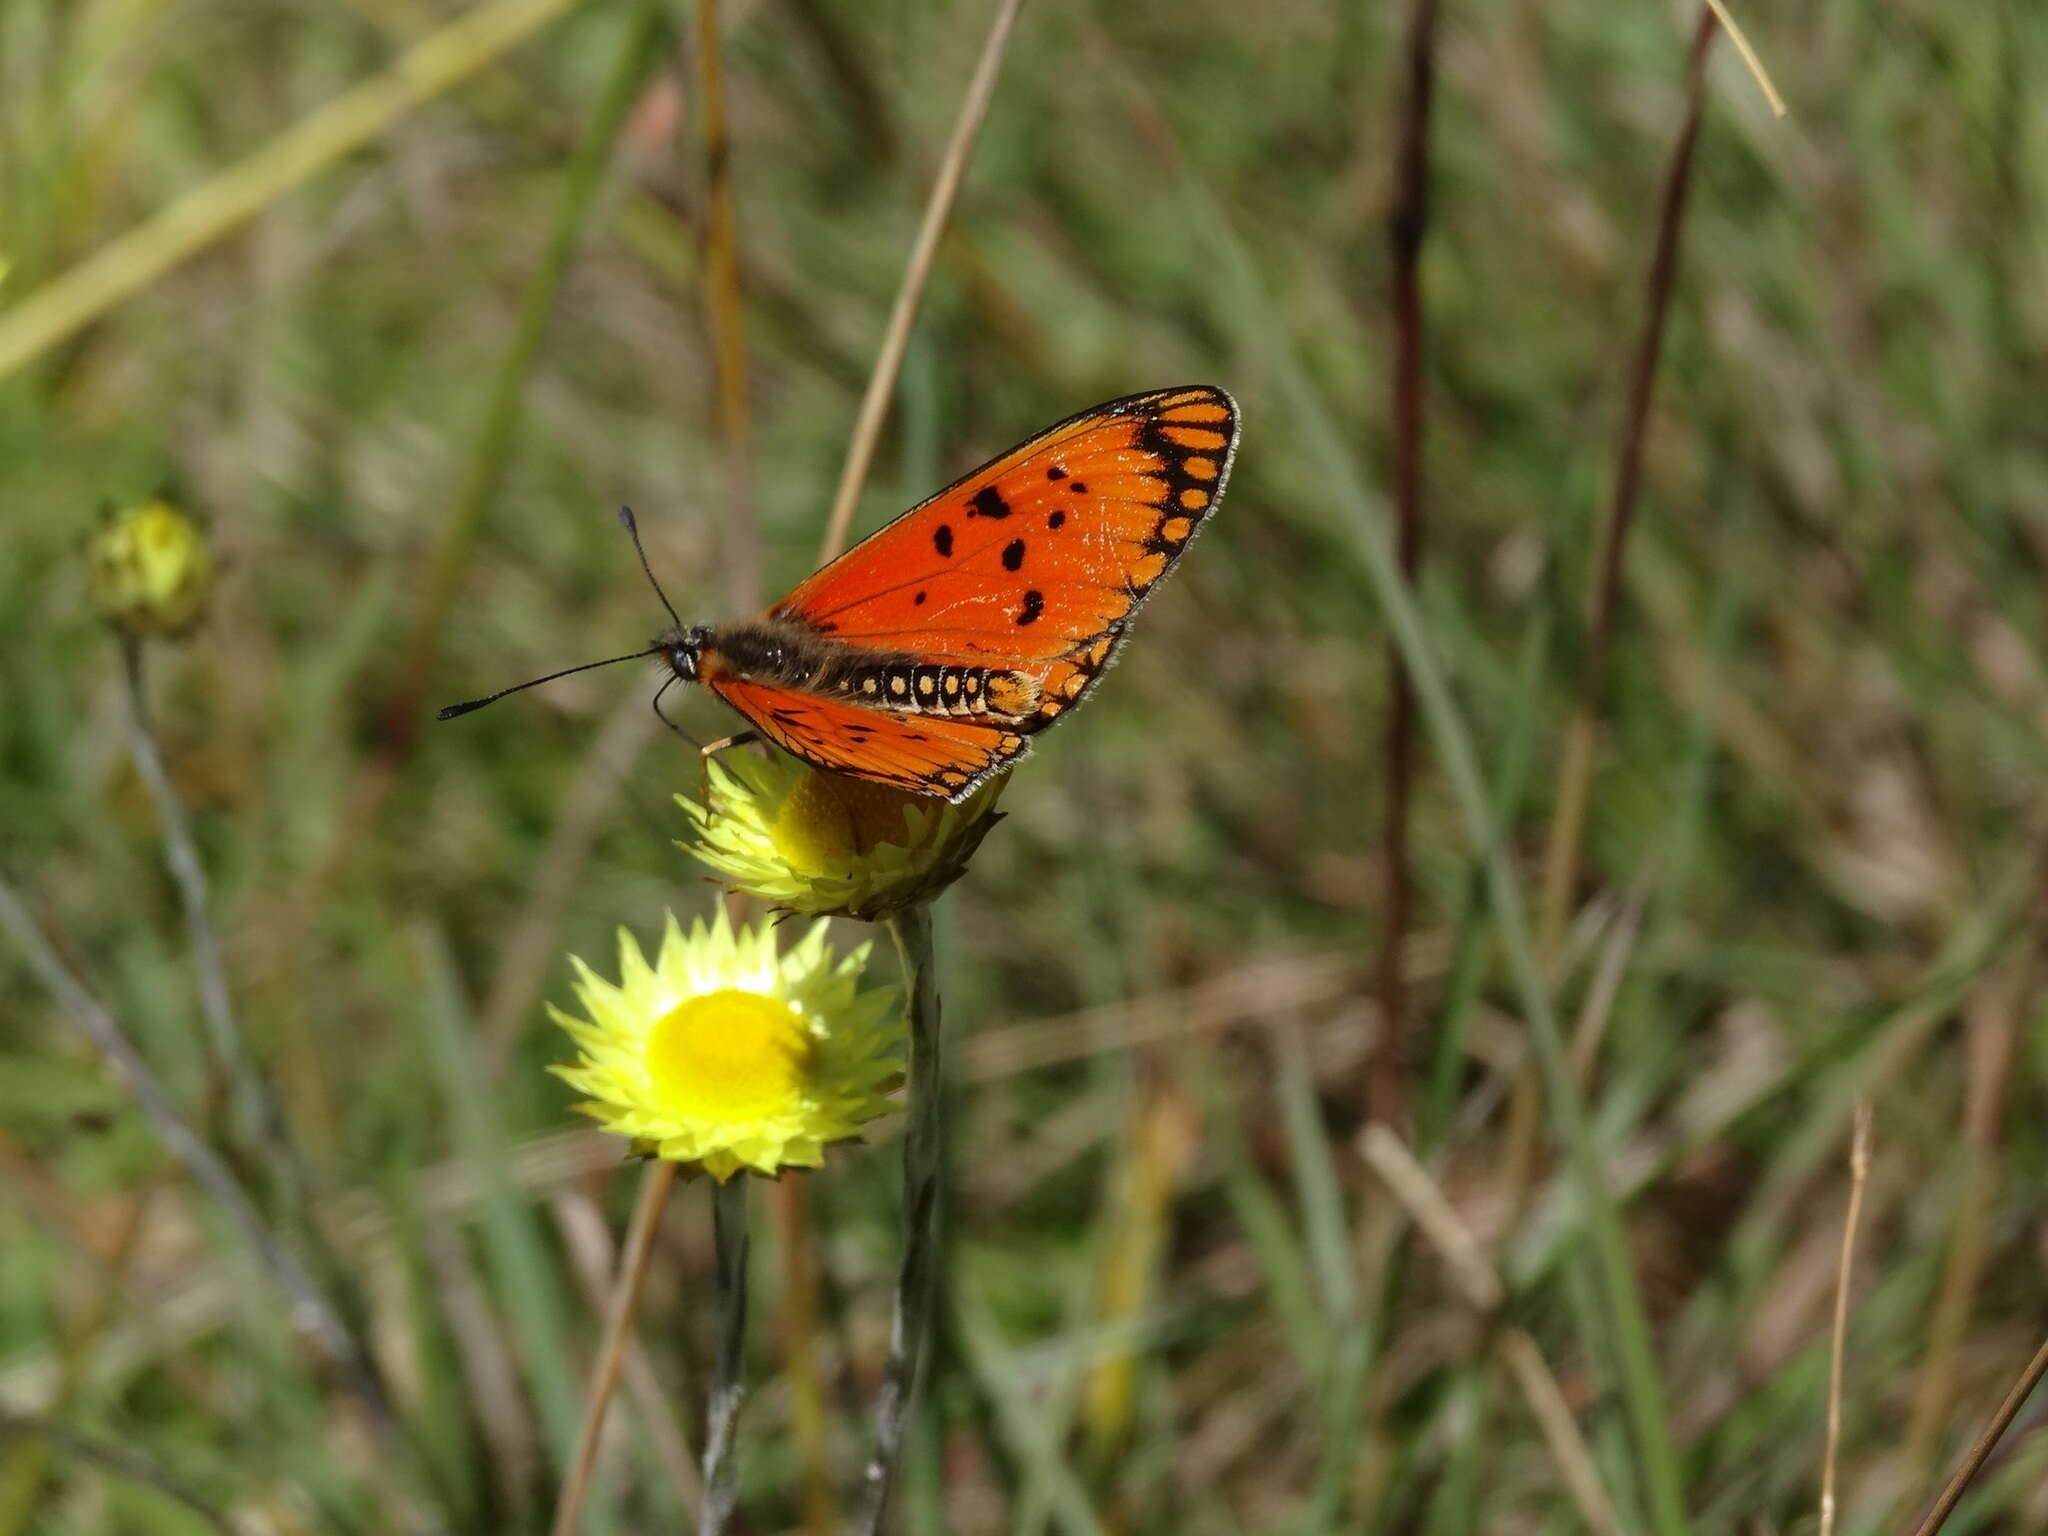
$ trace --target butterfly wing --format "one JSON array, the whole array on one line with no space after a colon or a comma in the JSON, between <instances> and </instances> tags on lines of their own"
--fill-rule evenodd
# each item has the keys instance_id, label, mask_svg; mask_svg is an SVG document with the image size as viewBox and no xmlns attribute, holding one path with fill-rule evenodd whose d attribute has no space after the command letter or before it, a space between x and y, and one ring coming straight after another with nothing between
<instances>
[{"instance_id":1,"label":"butterfly wing","mask_svg":"<svg viewBox=\"0 0 2048 1536\"><path fill-rule=\"evenodd\" d=\"M1014 762L1028 751L1028 739L1017 728L941 716L891 713L727 673L707 675L704 683L778 746L820 769L961 801L987 777Z\"/></svg>"},{"instance_id":2,"label":"butterfly wing","mask_svg":"<svg viewBox=\"0 0 2048 1536\"><path fill-rule=\"evenodd\" d=\"M1172 568L1222 498L1236 446L1239 416L1230 395L1212 386L1194 386L1129 396L1080 412L970 474L903 515L802 583L771 611L771 617L806 625L842 643L948 662L1002 666L1025 671L1041 686L1038 713L1012 729L1036 731L1081 699L1113 658L1133 612Z\"/></svg>"}]
</instances>

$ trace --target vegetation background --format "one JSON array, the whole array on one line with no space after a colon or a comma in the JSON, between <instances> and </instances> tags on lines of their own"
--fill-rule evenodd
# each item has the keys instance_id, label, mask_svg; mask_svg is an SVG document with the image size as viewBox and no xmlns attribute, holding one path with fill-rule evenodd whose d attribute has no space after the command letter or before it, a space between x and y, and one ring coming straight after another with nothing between
<instances>
[{"instance_id":1,"label":"vegetation background","mask_svg":"<svg viewBox=\"0 0 2048 1536\"><path fill-rule=\"evenodd\" d=\"M2011 0L1738 7L1791 112L1778 120L1724 38L1713 43L1654 396L1631 389L1663 188L1686 115L1692 5L1446 0L1438 22L1422 289L1426 551L1412 609L1494 802L1534 937L1488 888L1440 713L1418 728L1398 1028L1386 1016L1389 676L1385 562L1404 10L1392 3L1026 5L923 305L857 528L1084 403L1158 384L1224 383L1247 423L1230 498L1081 722L1046 737L940 925L955 1093L947 1317L898 1514L908 1532L1544 1531L1674 1529L1666 1485L1699 1533L1814 1529L1853 1105L1875 1108L1841 1395L1840 1531L1907 1529L2040 1341L2048 1231L2043 979L2048 563L2047 9ZM463 14L455 1L0 0L0 874L370 1342L417 1455L405 1473L16 944L0 945L0 1532L539 1530L551 1510L633 1181L548 1076L566 962L713 899L674 844L694 763L652 721L637 668L579 676L455 726L425 727L428 706L639 643L663 620L610 513L630 502L685 613L732 615L811 568L861 392L991 10L922 0L727 0L721 108L707 113L698 14L629 0L490 0L532 34L423 85L393 60ZM831 1531L858 1477L897 1249L896 1160L885 1145L756 1195L756 1328L741 1458L752 1530ZM87 602L82 547L101 511L165 490L205 518L225 566L207 624L146 658L157 737L208 869L237 1013L304 1165L302 1186L215 1073L157 812L129 757L118 649ZM686 1529L708 1351L709 1205L691 1186L670 1207L588 1529ZM1557 1111L1526 1119L1530 960L1567 1032L1653 1351L1631 1357ZM1369 1103L1417 1154L1506 1287L1490 1317L1360 1149ZM2026 1408L1949 1530L2048 1528L2048 1436ZM1632 399L1648 402L1639 488L1606 642L1589 617ZM142 260L50 332L33 306L138 226ZM1595 720L1581 838L1556 823L1578 711ZM401 83L344 124L315 114L363 81ZM735 290L721 279L718 164L730 167ZM1553 1385L1547 1431L1513 1365ZM646 69L618 63L652 20ZM1561 846L1583 852L1547 905Z\"/></svg>"}]
</instances>

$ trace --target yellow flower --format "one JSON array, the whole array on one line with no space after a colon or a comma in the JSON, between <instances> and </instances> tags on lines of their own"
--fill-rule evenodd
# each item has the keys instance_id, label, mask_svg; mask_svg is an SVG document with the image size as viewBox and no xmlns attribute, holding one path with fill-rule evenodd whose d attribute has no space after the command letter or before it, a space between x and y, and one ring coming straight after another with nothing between
<instances>
[{"instance_id":1,"label":"yellow flower","mask_svg":"<svg viewBox=\"0 0 2048 1536\"><path fill-rule=\"evenodd\" d=\"M211 586L212 562L203 532L191 518L159 498L115 514L93 538L89 547L89 579L92 601L112 622L130 631L175 635L187 630L199 619Z\"/></svg>"},{"instance_id":2,"label":"yellow flower","mask_svg":"<svg viewBox=\"0 0 2048 1536\"><path fill-rule=\"evenodd\" d=\"M873 920L932 898L962 875L981 840L1000 818L994 808L1008 774L992 778L960 805L814 769L781 753L766 758L732 751L709 760L706 803L675 797L695 826L698 841L680 845L712 869L728 888L756 895L784 910Z\"/></svg>"},{"instance_id":3,"label":"yellow flower","mask_svg":"<svg viewBox=\"0 0 2048 1536\"><path fill-rule=\"evenodd\" d=\"M550 1069L589 1099L576 1107L611 1132L632 1138L640 1153L701 1166L722 1182L743 1169L773 1175L788 1166L819 1166L825 1146L859 1137L862 1124L891 1109L886 1093L901 1073L902 1019L894 989L859 989L868 945L838 959L827 946L824 921L778 958L772 923L734 932L722 910L713 924L696 921L686 936L670 913L657 959L651 967L629 933L619 932L619 984L606 982L573 956L582 1018L549 1009L578 1046L577 1061Z\"/></svg>"}]
</instances>

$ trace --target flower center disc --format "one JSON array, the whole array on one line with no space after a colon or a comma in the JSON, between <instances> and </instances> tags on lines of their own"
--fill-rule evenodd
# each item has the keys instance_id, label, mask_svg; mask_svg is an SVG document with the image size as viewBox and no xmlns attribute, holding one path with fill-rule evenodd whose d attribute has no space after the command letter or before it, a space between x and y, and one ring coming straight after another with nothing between
<instances>
[{"instance_id":1,"label":"flower center disc","mask_svg":"<svg viewBox=\"0 0 2048 1536\"><path fill-rule=\"evenodd\" d=\"M770 997L738 990L726 990L690 998L656 1022L648 1039L646 1063L655 1091L665 1110L680 1117L730 1123L758 1118L784 1110L799 1093L811 1042L800 1017L786 1005Z\"/></svg>"}]
</instances>

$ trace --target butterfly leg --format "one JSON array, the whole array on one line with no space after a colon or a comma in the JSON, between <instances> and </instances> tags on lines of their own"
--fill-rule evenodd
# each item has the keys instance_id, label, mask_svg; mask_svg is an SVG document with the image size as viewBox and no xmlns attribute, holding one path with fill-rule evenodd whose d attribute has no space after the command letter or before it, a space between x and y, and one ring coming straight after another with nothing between
<instances>
[{"instance_id":1,"label":"butterfly leg","mask_svg":"<svg viewBox=\"0 0 2048 1536\"><path fill-rule=\"evenodd\" d=\"M754 730L748 729L721 738L699 748L700 766L700 803L709 809L711 801L709 781L709 766L713 756L727 750L755 743L761 740L760 734Z\"/></svg>"}]
</instances>

